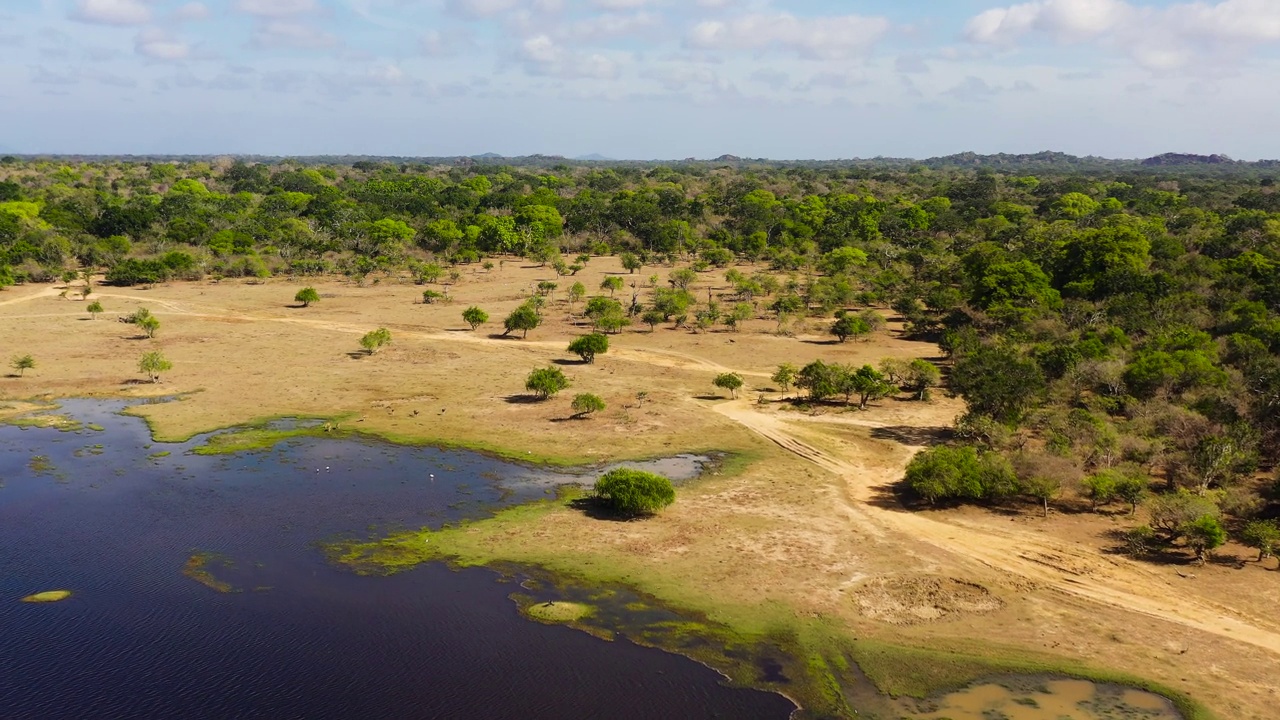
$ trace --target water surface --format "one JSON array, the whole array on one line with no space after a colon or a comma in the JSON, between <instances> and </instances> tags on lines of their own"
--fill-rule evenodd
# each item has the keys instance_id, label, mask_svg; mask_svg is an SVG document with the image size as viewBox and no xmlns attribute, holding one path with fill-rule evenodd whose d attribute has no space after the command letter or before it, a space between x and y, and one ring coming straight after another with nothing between
<instances>
[{"instance_id":1,"label":"water surface","mask_svg":"<svg viewBox=\"0 0 1280 720\"><path fill-rule=\"evenodd\" d=\"M498 507L542 496L566 478L468 453L355 440L301 439L264 452L218 457L185 454L201 437L182 445L152 444L142 421L118 415L120 402L68 401L59 412L104 429L70 432L0 426L0 718L308 718L787 718L794 706L775 694L724 687L718 674L688 659L624 641L606 642L571 629L527 622L507 596L520 588L485 569L453 571L437 563L389 578L356 576L327 565L314 543L335 535L439 524L484 515ZM205 569L233 590L222 594L182 574L192 556L210 559ZM72 590L73 598L49 606L19 603L22 596L54 588ZM696 473L695 458L683 464Z\"/></svg>"}]
</instances>

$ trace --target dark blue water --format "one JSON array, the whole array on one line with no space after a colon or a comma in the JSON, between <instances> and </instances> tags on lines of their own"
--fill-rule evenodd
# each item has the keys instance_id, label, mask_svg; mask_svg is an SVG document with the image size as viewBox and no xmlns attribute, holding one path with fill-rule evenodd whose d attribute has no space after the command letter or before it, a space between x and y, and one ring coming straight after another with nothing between
<instances>
[{"instance_id":1,"label":"dark blue water","mask_svg":"<svg viewBox=\"0 0 1280 720\"><path fill-rule=\"evenodd\" d=\"M339 534L428 525L483 515L495 507L545 493L545 476L474 454L343 440L299 440L266 452L229 457L185 455L187 445L152 445L142 422L115 414L120 404L71 400L60 412L106 429L74 433L0 426L0 720L78 718L306 718L786 718L793 706L774 694L724 687L718 674L685 658L621 641L606 642L570 629L525 621L507 596L517 588L486 569L456 571L435 564L389 578L359 577L327 565L314 542ZM185 563L195 553L217 553L209 571L236 591L221 594L183 575ZM25 594L54 589L72 590L75 596L59 604L18 603Z\"/></svg>"}]
</instances>

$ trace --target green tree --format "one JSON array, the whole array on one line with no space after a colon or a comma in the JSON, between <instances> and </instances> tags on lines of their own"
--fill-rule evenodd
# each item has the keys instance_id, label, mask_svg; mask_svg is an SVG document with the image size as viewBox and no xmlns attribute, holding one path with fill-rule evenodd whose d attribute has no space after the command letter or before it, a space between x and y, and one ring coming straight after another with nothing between
<instances>
[{"instance_id":1,"label":"green tree","mask_svg":"<svg viewBox=\"0 0 1280 720\"><path fill-rule=\"evenodd\" d=\"M669 479L653 473L627 468L620 468L607 472L597 480L593 490L595 497L606 507L618 515L630 517L652 515L673 503L675 499L675 491Z\"/></svg>"},{"instance_id":2,"label":"green tree","mask_svg":"<svg viewBox=\"0 0 1280 720\"><path fill-rule=\"evenodd\" d=\"M995 452L981 453L971 446L956 447L938 446L917 454L908 465L905 481L909 488L928 503L933 504L940 500L992 500L1007 497L1019 491L1020 485L1007 459Z\"/></svg>"},{"instance_id":3,"label":"green tree","mask_svg":"<svg viewBox=\"0 0 1280 720\"><path fill-rule=\"evenodd\" d=\"M481 325L488 321L489 317L488 313L476 306L471 306L462 312L462 318L471 328L474 331Z\"/></svg>"},{"instance_id":4,"label":"green tree","mask_svg":"<svg viewBox=\"0 0 1280 720\"><path fill-rule=\"evenodd\" d=\"M843 343L850 337L861 337L870 334L871 329L865 320L856 316L842 313L837 318L830 331L834 335Z\"/></svg>"},{"instance_id":5,"label":"green tree","mask_svg":"<svg viewBox=\"0 0 1280 720\"><path fill-rule=\"evenodd\" d=\"M697 277L695 271L687 268L683 268L671 272L669 275L669 284L674 288L681 290L687 290L692 283L696 281Z\"/></svg>"},{"instance_id":6,"label":"green tree","mask_svg":"<svg viewBox=\"0 0 1280 720\"><path fill-rule=\"evenodd\" d=\"M301 303L304 308L315 302L320 301L320 294L312 287L305 287L297 292L294 298L295 302Z\"/></svg>"},{"instance_id":7,"label":"green tree","mask_svg":"<svg viewBox=\"0 0 1280 720\"><path fill-rule=\"evenodd\" d=\"M160 325L160 321L154 316L149 314L138 319L136 324L142 329L148 338L154 338L157 331Z\"/></svg>"},{"instance_id":8,"label":"green tree","mask_svg":"<svg viewBox=\"0 0 1280 720\"><path fill-rule=\"evenodd\" d=\"M593 363L597 354L603 354L607 352L609 347L609 341L606 335L599 333L592 333L574 339L568 346L568 351L578 355L586 363Z\"/></svg>"},{"instance_id":9,"label":"green tree","mask_svg":"<svg viewBox=\"0 0 1280 720\"><path fill-rule=\"evenodd\" d=\"M374 354L384 346L391 343L392 339L390 331L385 328L380 328L365 334L360 340L360 345L368 355Z\"/></svg>"},{"instance_id":10,"label":"green tree","mask_svg":"<svg viewBox=\"0 0 1280 720\"><path fill-rule=\"evenodd\" d=\"M616 291L622 289L624 285L624 282L622 278L617 276L608 276L601 282L600 289L609 291L612 298Z\"/></svg>"},{"instance_id":11,"label":"green tree","mask_svg":"<svg viewBox=\"0 0 1280 720\"><path fill-rule=\"evenodd\" d=\"M571 404L576 417L584 417L596 412L602 411L606 408L604 401L596 395L588 393L575 395Z\"/></svg>"},{"instance_id":12,"label":"green tree","mask_svg":"<svg viewBox=\"0 0 1280 720\"><path fill-rule=\"evenodd\" d=\"M1188 546L1195 554L1197 561L1201 564L1205 563L1211 551L1223 545L1226 541L1227 535L1218 518L1210 513L1199 517L1184 525L1181 529Z\"/></svg>"},{"instance_id":13,"label":"green tree","mask_svg":"<svg viewBox=\"0 0 1280 720\"><path fill-rule=\"evenodd\" d=\"M802 368L796 375L795 386L808 391L810 400L816 402L821 401L839 392L839 372L835 366L829 365L820 360L815 360Z\"/></svg>"},{"instance_id":14,"label":"green tree","mask_svg":"<svg viewBox=\"0 0 1280 720\"><path fill-rule=\"evenodd\" d=\"M643 264L639 257L633 253L626 252L621 255L620 260L622 267L633 274L643 267Z\"/></svg>"},{"instance_id":15,"label":"green tree","mask_svg":"<svg viewBox=\"0 0 1280 720\"><path fill-rule=\"evenodd\" d=\"M525 303L512 312L504 321L505 335L517 330L522 332L522 338L527 337L527 332L538 327L542 321L542 317L531 303Z\"/></svg>"},{"instance_id":16,"label":"green tree","mask_svg":"<svg viewBox=\"0 0 1280 720\"><path fill-rule=\"evenodd\" d=\"M104 312L104 308L100 301L94 301L88 305L87 310L93 319L96 319L97 315Z\"/></svg>"},{"instance_id":17,"label":"green tree","mask_svg":"<svg viewBox=\"0 0 1280 720\"><path fill-rule=\"evenodd\" d=\"M724 316L723 321L729 328L735 332L739 330L742 323L751 318L754 314L754 307L749 303L737 303L730 312Z\"/></svg>"},{"instance_id":18,"label":"green tree","mask_svg":"<svg viewBox=\"0 0 1280 720\"><path fill-rule=\"evenodd\" d=\"M970 413L986 415L1005 423L1017 423L1045 390L1045 378L1034 360L1024 358L1014 350L1003 346L980 346L967 354L957 362L952 372L951 385L953 390L965 399Z\"/></svg>"},{"instance_id":19,"label":"green tree","mask_svg":"<svg viewBox=\"0 0 1280 720\"><path fill-rule=\"evenodd\" d=\"M1048 517L1050 501L1058 497L1062 490L1062 483L1059 478L1040 475L1035 475L1022 482L1022 491L1042 504L1044 517Z\"/></svg>"},{"instance_id":20,"label":"green tree","mask_svg":"<svg viewBox=\"0 0 1280 720\"><path fill-rule=\"evenodd\" d=\"M776 371L771 377L771 381L779 385L781 389L784 399L790 387L796 380L798 370L793 364L787 363L783 363L778 366Z\"/></svg>"},{"instance_id":21,"label":"green tree","mask_svg":"<svg viewBox=\"0 0 1280 720\"><path fill-rule=\"evenodd\" d=\"M915 400L922 401L928 399L930 389L938 385L941 379L941 372L936 365L926 360L918 358L910 361L905 370L905 383L915 395Z\"/></svg>"},{"instance_id":22,"label":"green tree","mask_svg":"<svg viewBox=\"0 0 1280 720\"><path fill-rule=\"evenodd\" d=\"M139 371L147 375L151 383L155 383L159 382L159 375L172 369L172 363L166 359L160 351L150 351L142 355L139 364Z\"/></svg>"},{"instance_id":23,"label":"green tree","mask_svg":"<svg viewBox=\"0 0 1280 720\"><path fill-rule=\"evenodd\" d=\"M526 377L525 389L534 393L538 399L545 400L570 386L570 381L559 368L552 366L544 368L535 369Z\"/></svg>"},{"instance_id":24,"label":"green tree","mask_svg":"<svg viewBox=\"0 0 1280 720\"><path fill-rule=\"evenodd\" d=\"M650 326L651 332L652 332L656 329L656 325L662 322L666 319L660 311L652 309L644 311L641 317L642 322Z\"/></svg>"},{"instance_id":25,"label":"green tree","mask_svg":"<svg viewBox=\"0 0 1280 720\"><path fill-rule=\"evenodd\" d=\"M11 366L18 371L20 378L27 369L35 369L36 363L32 355L28 354L20 356L14 356L11 361Z\"/></svg>"},{"instance_id":26,"label":"green tree","mask_svg":"<svg viewBox=\"0 0 1280 720\"><path fill-rule=\"evenodd\" d=\"M1258 561L1260 562L1269 557L1273 556L1280 545L1280 527L1275 520L1255 520L1246 524L1242 530L1239 539L1244 544L1259 551Z\"/></svg>"},{"instance_id":27,"label":"green tree","mask_svg":"<svg viewBox=\"0 0 1280 720\"><path fill-rule=\"evenodd\" d=\"M1143 502L1149 491L1149 481L1146 476L1135 472L1121 474L1114 486L1114 492L1115 496L1130 504L1130 515L1135 514L1139 504Z\"/></svg>"},{"instance_id":28,"label":"green tree","mask_svg":"<svg viewBox=\"0 0 1280 720\"><path fill-rule=\"evenodd\" d=\"M585 295L586 289L582 282L575 282L568 288L568 296L570 304L572 305L581 300Z\"/></svg>"},{"instance_id":29,"label":"green tree","mask_svg":"<svg viewBox=\"0 0 1280 720\"><path fill-rule=\"evenodd\" d=\"M736 398L736 391L743 386L744 380L740 375L730 372L718 374L713 381L713 385L718 388L728 390L731 394L731 398Z\"/></svg>"},{"instance_id":30,"label":"green tree","mask_svg":"<svg viewBox=\"0 0 1280 720\"><path fill-rule=\"evenodd\" d=\"M837 379L843 390L847 388L860 396L859 409L866 409L868 403L873 400L877 400L892 394L897 390L896 386L889 382L884 375L868 364L856 369L850 368L841 368L842 377ZM848 393L846 389L846 398Z\"/></svg>"},{"instance_id":31,"label":"green tree","mask_svg":"<svg viewBox=\"0 0 1280 720\"><path fill-rule=\"evenodd\" d=\"M1123 476L1117 471L1113 470L1103 470L1084 479L1083 486L1095 509L1100 506L1110 503L1117 495L1117 485Z\"/></svg>"}]
</instances>

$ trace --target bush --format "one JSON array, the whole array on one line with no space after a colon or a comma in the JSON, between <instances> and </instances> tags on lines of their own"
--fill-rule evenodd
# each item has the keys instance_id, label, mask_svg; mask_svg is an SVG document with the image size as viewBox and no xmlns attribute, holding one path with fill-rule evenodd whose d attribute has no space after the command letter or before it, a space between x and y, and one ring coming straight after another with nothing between
<instances>
[{"instance_id":1,"label":"bush","mask_svg":"<svg viewBox=\"0 0 1280 720\"><path fill-rule=\"evenodd\" d=\"M483 324L488 321L489 317L488 313L476 306L471 306L462 312L462 317L469 325L473 331Z\"/></svg>"},{"instance_id":2,"label":"bush","mask_svg":"<svg viewBox=\"0 0 1280 720\"><path fill-rule=\"evenodd\" d=\"M713 385L718 388L729 390L732 398L736 398L736 391L742 387L744 383L743 377L735 373L722 373L713 380Z\"/></svg>"},{"instance_id":3,"label":"bush","mask_svg":"<svg viewBox=\"0 0 1280 720\"><path fill-rule=\"evenodd\" d=\"M599 333L593 333L573 339L568 347L568 351L578 355L585 363L593 363L596 355L607 353L609 346L609 341L606 335Z\"/></svg>"},{"instance_id":4,"label":"bush","mask_svg":"<svg viewBox=\"0 0 1280 720\"><path fill-rule=\"evenodd\" d=\"M570 381L558 367L550 367L535 369L527 377L525 385L526 390L534 392L538 399L545 400L556 394L570 385Z\"/></svg>"},{"instance_id":5,"label":"bush","mask_svg":"<svg viewBox=\"0 0 1280 720\"><path fill-rule=\"evenodd\" d=\"M571 404L571 406L576 416L584 416L604 410L606 406L604 402L599 396L588 393L584 393L575 396Z\"/></svg>"},{"instance_id":6,"label":"bush","mask_svg":"<svg viewBox=\"0 0 1280 720\"><path fill-rule=\"evenodd\" d=\"M908 488L931 505L940 500L992 500L1007 497L1019 493L1019 482L1008 460L999 454L991 452L981 453L971 446L957 447L940 446L921 452L908 465L905 478Z\"/></svg>"},{"instance_id":7,"label":"bush","mask_svg":"<svg viewBox=\"0 0 1280 720\"><path fill-rule=\"evenodd\" d=\"M370 355L374 354L383 346L391 343L391 333L385 328L380 328L366 334L361 338L360 343L361 347Z\"/></svg>"},{"instance_id":8,"label":"bush","mask_svg":"<svg viewBox=\"0 0 1280 720\"><path fill-rule=\"evenodd\" d=\"M670 479L656 474L628 468L619 468L606 473L595 483L594 490L595 496L610 510L622 516L634 516L651 515L674 502L675 492Z\"/></svg>"},{"instance_id":9,"label":"bush","mask_svg":"<svg viewBox=\"0 0 1280 720\"><path fill-rule=\"evenodd\" d=\"M320 297L317 291L311 287L305 287L297 292L294 298L295 302L301 303L303 307L309 307L310 304L319 301Z\"/></svg>"}]
</instances>

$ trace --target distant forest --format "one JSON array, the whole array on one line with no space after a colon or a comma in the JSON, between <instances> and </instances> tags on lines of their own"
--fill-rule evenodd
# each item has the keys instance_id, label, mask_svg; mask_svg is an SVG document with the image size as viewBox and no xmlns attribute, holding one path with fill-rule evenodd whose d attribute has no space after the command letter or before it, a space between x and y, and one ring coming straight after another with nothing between
<instances>
[{"instance_id":1,"label":"distant forest","mask_svg":"<svg viewBox=\"0 0 1280 720\"><path fill-rule=\"evenodd\" d=\"M1280 452L1280 195L1274 181L1280 162L1242 163L1218 156L1163 156L1135 162L1045 154L1018 156L961 155L927 161L891 160L774 163L733 158L669 163L576 163L553 157L360 160L133 159L5 158L0 162L0 284L46 282L93 269L115 284L279 275L345 274L358 282L390 276L439 277L440 268L502 255L527 257L567 275L574 255L626 254L634 266L686 266L752 303L761 317L791 313L818 319L853 309L889 308L913 336L941 343L951 390L965 398L969 412L958 422L959 446L921 461L968 465L963 474L914 465L916 491L931 501L997 501L1009 494L1051 495L1075 485L1104 505L1121 495L1153 505L1153 531L1169 543L1188 537L1208 515L1242 536L1262 531L1278 488L1263 478Z\"/></svg>"}]
</instances>

